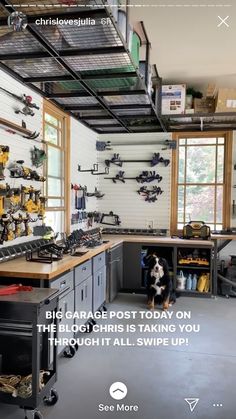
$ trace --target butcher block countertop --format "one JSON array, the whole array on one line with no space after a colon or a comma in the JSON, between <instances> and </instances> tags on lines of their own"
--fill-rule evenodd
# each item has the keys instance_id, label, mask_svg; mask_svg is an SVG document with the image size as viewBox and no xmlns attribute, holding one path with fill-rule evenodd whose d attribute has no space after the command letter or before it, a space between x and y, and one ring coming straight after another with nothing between
<instances>
[{"instance_id":1,"label":"butcher block countertop","mask_svg":"<svg viewBox=\"0 0 236 419\"><path fill-rule=\"evenodd\" d=\"M213 241L193 240L185 240L177 238L148 236L126 235L103 235L103 240L108 240L109 242L90 250L81 257L65 255L62 260L53 262L52 264L47 264L35 262L27 262L24 257L8 261L0 264L0 277L19 278L45 280L53 280L58 276L68 271L92 258L100 253L125 242L136 243L172 245L188 245L205 246L209 247L213 246ZM236 236L228 236L229 239L235 239ZM220 235L214 238L222 239Z\"/></svg>"}]
</instances>

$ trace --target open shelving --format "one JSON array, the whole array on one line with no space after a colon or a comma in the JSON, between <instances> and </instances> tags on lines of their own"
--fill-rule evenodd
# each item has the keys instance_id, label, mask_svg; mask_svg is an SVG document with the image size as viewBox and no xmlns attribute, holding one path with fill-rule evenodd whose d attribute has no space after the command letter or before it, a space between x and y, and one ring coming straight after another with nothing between
<instances>
[{"instance_id":1,"label":"open shelving","mask_svg":"<svg viewBox=\"0 0 236 419\"><path fill-rule=\"evenodd\" d=\"M0 67L10 74L54 102L81 122L98 133L120 133L131 132L166 131L165 125L159 115L158 107L154 105L147 88L147 72L143 77L139 70L139 63L131 53L115 19L109 4L102 0L87 0L79 1L72 7L61 4L60 8L55 0L50 1L51 7L45 7L47 2L33 0L30 7L22 0L16 0L13 7L9 1L0 0ZM93 19L95 24L83 26L63 25L37 25L35 20L39 19ZM7 24L7 17L16 10L26 14L29 23L24 31L15 33ZM149 63L149 43L143 23L141 25L147 51L146 70ZM109 19L109 24L101 25L101 19Z\"/></svg>"}]
</instances>

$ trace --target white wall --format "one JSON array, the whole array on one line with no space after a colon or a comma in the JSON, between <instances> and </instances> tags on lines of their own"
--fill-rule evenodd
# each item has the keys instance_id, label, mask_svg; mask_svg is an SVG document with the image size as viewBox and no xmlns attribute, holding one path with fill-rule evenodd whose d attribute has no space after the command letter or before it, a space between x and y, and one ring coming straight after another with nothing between
<instances>
[{"instance_id":1,"label":"white wall","mask_svg":"<svg viewBox=\"0 0 236 419\"><path fill-rule=\"evenodd\" d=\"M78 165L81 165L81 169L89 169L93 167L93 164L97 163L97 155L96 146L97 134L86 127L77 121L73 118L71 118L71 183L83 186L87 185L88 192L94 192L94 190L97 185L97 176L93 175L89 172L78 172ZM86 199L86 212L93 211L97 210L97 198L91 197ZM73 190L71 193L71 215L78 212L75 208L75 196ZM86 221L80 224L75 224L71 226L72 232L74 229L81 228L86 229L87 227Z\"/></svg>"},{"instance_id":2,"label":"white wall","mask_svg":"<svg viewBox=\"0 0 236 419\"><path fill-rule=\"evenodd\" d=\"M26 94L32 96L33 100L40 108L40 110L35 110L35 117L14 114L15 109L22 108L22 104L0 90L0 117L15 123L21 126L22 118L26 123L28 130L40 132L42 131L42 98L36 93L27 87L23 85L11 77L1 70L0 71L0 86L18 95ZM9 134L4 128L0 127L0 144L9 146L10 148L9 161L20 160L24 160L24 165L28 167L32 167L30 150L36 145L39 149L41 147L40 143L25 139L17 134ZM1 185L5 185L6 181L11 187L20 187L20 185L28 186L32 185L36 189L42 189L42 183L29 180L19 179L13 179L9 177L9 171L5 168L5 181L1 181ZM9 245L16 244L23 241L35 239L32 235L28 237L22 237L10 242L5 243L5 245ZM42 223L40 222L36 223L30 224L31 229L36 225ZM40 169L33 168L36 169L40 174ZM34 213L31 218L35 218Z\"/></svg>"},{"instance_id":3,"label":"white wall","mask_svg":"<svg viewBox=\"0 0 236 419\"><path fill-rule=\"evenodd\" d=\"M153 224L153 228L164 228L169 229L170 225L171 175L171 164L165 168L163 164L159 164L152 168L149 163L123 163L122 169L112 164L110 167L110 173L107 177L115 176L119 170L125 171L125 176L130 177L136 177L143 171L155 171L161 175L164 179L159 183L156 181L150 183L140 184L133 180L127 180L125 184L119 182L115 184L110 180L105 180L103 175L98 177L99 188L106 196L98 202L98 207L101 212L108 213L112 211L120 216L121 222L121 227L140 228L147 228L150 220ZM161 156L171 160L171 150L160 150L164 147L159 143L171 137L166 134L153 133L143 134L123 134L101 135L98 139L102 141L121 142L122 146L114 146L111 151L98 152L98 159L99 165L105 167L104 164L105 159L111 159L114 153L119 153L122 159L150 160L154 152L160 152ZM157 201L153 203L145 202L143 198L137 192L141 185L150 188L155 185L160 186L164 193L158 197ZM135 145L125 145L128 142L133 142ZM136 145L138 141L142 145ZM150 141L153 145L147 145Z\"/></svg>"}]
</instances>

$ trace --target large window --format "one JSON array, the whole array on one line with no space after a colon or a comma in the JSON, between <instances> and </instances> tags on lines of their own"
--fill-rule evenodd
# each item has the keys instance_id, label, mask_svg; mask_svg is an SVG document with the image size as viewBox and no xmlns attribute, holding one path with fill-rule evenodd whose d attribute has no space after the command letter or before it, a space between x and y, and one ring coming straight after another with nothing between
<instances>
[{"instance_id":1,"label":"large window","mask_svg":"<svg viewBox=\"0 0 236 419\"><path fill-rule=\"evenodd\" d=\"M47 179L45 183L45 195L47 199L46 208L46 224L51 226L55 232L63 233L67 228L67 211L68 207L67 192L68 179L67 172L67 162L69 145L68 116L62 112L53 105L45 101L44 106L44 135L45 147L47 155L47 161L45 169L46 173L45 174Z\"/></svg>"},{"instance_id":2,"label":"large window","mask_svg":"<svg viewBox=\"0 0 236 419\"><path fill-rule=\"evenodd\" d=\"M184 225L190 221L203 221L209 225L214 230L221 230L226 227L229 227L230 211L230 186L231 168L232 164L230 152L230 146L232 148L230 136L225 134L220 134L213 136L207 134L199 136L178 135L177 140L177 148L175 156L172 184L173 191L172 210L172 232L182 229Z\"/></svg>"}]
</instances>

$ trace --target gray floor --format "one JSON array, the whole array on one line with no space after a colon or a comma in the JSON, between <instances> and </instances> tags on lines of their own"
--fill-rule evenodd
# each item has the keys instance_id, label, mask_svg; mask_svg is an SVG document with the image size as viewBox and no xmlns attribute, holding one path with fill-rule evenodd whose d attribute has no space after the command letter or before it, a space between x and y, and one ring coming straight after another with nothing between
<instances>
[{"instance_id":1,"label":"gray floor","mask_svg":"<svg viewBox=\"0 0 236 419\"><path fill-rule=\"evenodd\" d=\"M117 418L122 417L153 419L183 419L187 418L210 419L235 419L236 399L236 338L235 315L236 301L232 299L199 299L185 297L178 299L172 310L192 310L192 319L189 323L200 323L201 327L200 333L189 336L190 342L188 346L180 347L128 347L121 348L107 347L81 347L72 360L61 358L59 364L59 379L56 387L59 393L60 399L54 407L42 407L41 411L46 419L93 419L97 417ZM116 381L122 381L128 386L128 393L126 399L119 403L134 405L139 404L139 411L135 413L116 412L110 413L102 413L98 411L98 404L116 404L108 394L110 384ZM113 310L138 310L145 309L145 297L138 295L129 295L121 294L109 308ZM6 419L19 419L24 417L23 412L11 406L1 405L0 410L0 417ZM201 400L192 414L184 399L188 397L197 397ZM212 407L217 404L223 403L223 407ZM148 320L149 324L157 322Z\"/></svg>"}]
</instances>

